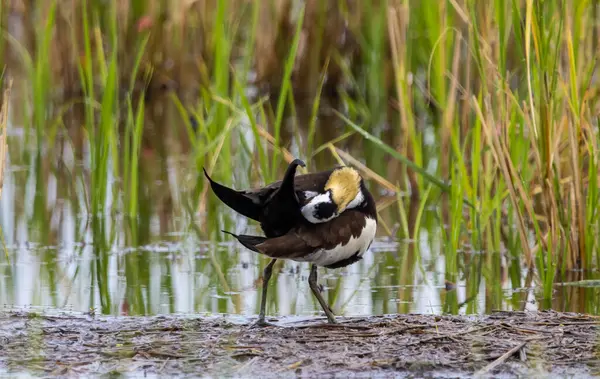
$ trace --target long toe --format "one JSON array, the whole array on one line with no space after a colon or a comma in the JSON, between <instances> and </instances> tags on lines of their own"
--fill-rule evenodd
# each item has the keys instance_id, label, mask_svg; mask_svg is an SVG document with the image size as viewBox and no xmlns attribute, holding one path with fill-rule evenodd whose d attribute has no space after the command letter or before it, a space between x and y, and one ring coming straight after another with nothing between
<instances>
[{"instance_id":1,"label":"long toe","mask_svg":"<svg viewBox=\"0 0 600 379\"><path fill-rule=\"evenodd\" d=\"M250 327L251 329L267 327L272 327L276 326L276 324L270 323L265 320L266 319L260 319L260 318L255 322L250 325Z\"/></svg>"}]
</instances>

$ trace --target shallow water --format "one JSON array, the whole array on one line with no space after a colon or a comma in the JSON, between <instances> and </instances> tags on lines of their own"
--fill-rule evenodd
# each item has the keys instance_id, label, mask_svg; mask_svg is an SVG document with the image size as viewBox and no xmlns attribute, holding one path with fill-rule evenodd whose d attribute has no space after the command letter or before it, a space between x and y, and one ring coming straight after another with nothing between
<instances>
[{"instance_id":1,"label":"shallow water","mask_svg":"<svg viewBox=\"0 0 600 379\"><path fill-rule=\"evenodd\" d=\"M250 252L242 251L237 254L237 258L224 273L230 290L224 291L222 282L211 273L209 252L193 249L186 249L176 244L148 245L128 252L114 252L110 255L108 270L108 297L112 300L107 312L113 314L214 313L256 314L260 298L260 277L259 258ZM0 265L2 285L0 300L4 307L27 307L31 305L63 308L76 311L85 311L97 307L101 302L98 286L90 282L95 259L91 246L83 247L80 256L76 257L65 248L25 246L8 250L13 259ZM336 313L350 315L365 315L395 312L439 313L441 309L439 294L444 288L443 273L429 272L424 276L416 273L411 285L398 285L396 275L385 262L395 258L396 253L390 251L390 243L377 241L363 261L344 270L321 270L319 281L328 292L329 299L336 295ZM280 315L308 315L320 310L309 289L307 281L309 267L304 263L286 262L276 274L269 290L275 301L269 303L269 313ZM131 257L145 272L144 276L129 275L118 266ZM236 249L244 249L228 245L216 247L215 259ZM50 256L52 261L44 261L44 256Z\"/></svg>"},{"instance_id":2,"label":"shallow water","mask_svg":"<svg viewBox=\"0 0 600 379\"><path fill-rule=\"evenodd\" d=\"M226 227L241 232L258 232L255 225L235 216L209 194L208 199L223 216L209 221L204 213L186 214L181 199L187 194L171 190L181 188L185 170L174 165L165 172L146 176L141 185L149 189L149 197L141 198L139 218L133 222L117 212L93 224L83 204L82 186L68 189L64 172L35 165L42 160L28 158L21 129L11 124L10 155L0 207L0 214L7 250L0 260L0 306L7 308L46 307L82 311L94 310L105 314L226 313L253 316L258 312L262 268L269 261L233 242L218 231ZM397 241L385 236L380 227L380 235L362 261L343 269L319 271L319 281L338 315L365 315L391 313L443 313L445 308L453 313L480 313L495 309L511 309L522 306L526 292L512 290L508 281L491 291L483 277L475 298L459 307L467 298L468 279L460 279L448 292L445 283L445 263L437 226L433 222L431 229L424 228L419 241ZM269 289L268 315L312 315L320 312L320 307L310 292L307 281L309 267L307 263L279 262ZM213 241L202 241L189 223L197 224ZM184 162L186 157L165 157L169 162ZM72 167L87 164L73 160Z\"/></svg>"}]
</instances>

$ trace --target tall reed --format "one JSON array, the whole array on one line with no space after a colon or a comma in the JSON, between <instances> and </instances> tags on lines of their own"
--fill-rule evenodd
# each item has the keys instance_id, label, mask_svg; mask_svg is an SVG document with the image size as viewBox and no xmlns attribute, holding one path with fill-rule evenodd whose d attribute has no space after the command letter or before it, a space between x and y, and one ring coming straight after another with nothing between
<instances>
[{"instance_id":1,"label":"tall reed","mask_svg":"<svg viewBox=\"0 0 600 379\"><path fill-rule=\"evenodd\" d=\"M310 170L336 162L358 166L368 178L370 188L394 192L379 202L382 232L416 238L427 209L434 207L443 229L446 279L450 283L467 276L469 299L476 294L483 279L495 282L506 272L513 287L521 287L533 274L546 299L552 296L554 284L573 270L590 271L600 264L599 247L595 237L600 231L599 211L597 114L598 94L594 73L598 52L595 31L595 5L585 1L577 4L523 0L480 2L465 0L439 1L433 6L397 1L324 4L296 2L211 2L190 4L130 1L125 3L84 0L75 7L71 36L57 36L56 20L66 6L52 1L45 9L44 22L35 28L36 44L30 52L8 36L8 46L22 53L31 105L27 134L36 137L36 151L43 150L46 139L54 139L60 111L53 103L53 89L60 84L55 63L48 61L59 39L66 38L74 47L80 90L69 101L83 103L85 136L89 147L88 212L97 219L93 227L109 249L114 237L100 219L121 210L133 219L140 215L141 157L148 131L146 114L163 77L176 82L167 99L179 112L174 134L192 150L186 168L193 172L192 187L180 189L192 194L185 211L192 221L199 213L204 227L190 228L202 238L220 239L219 227L236 225L237 221L211 198L201 170L205 169L219 181L241 187L276 181L285 161L293 155L312 160ZM210 267L220 272L232 264L213 257ZM448 295L447 306L453 313L464 304ZM417 225L404 208L418 203ZM108 253L101 253L100 265L106 265ZM165 43L166 35L174 37L172 43ZM102 267L96 275L108 275Z\"/></svg>"}]
</instances>

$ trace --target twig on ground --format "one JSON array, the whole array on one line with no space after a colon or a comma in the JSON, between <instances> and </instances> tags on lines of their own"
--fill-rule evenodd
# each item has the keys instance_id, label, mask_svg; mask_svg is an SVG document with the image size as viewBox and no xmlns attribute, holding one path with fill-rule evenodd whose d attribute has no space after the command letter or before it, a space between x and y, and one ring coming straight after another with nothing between
<instances>
[{"instance_id":1,"label":"twig on ground","mask_svg":"<svg viewBox=\"0 0 600 379\"><path fill-rule=\"evenodd\" d=\"M526 339L514 347L509 350L491 363L486 366L477 372L476 371L475 377L483 375L493 370L505 362L513 355L518 352L528 343L534 340L538 340L543 339L539 337L535 337Z\"/></svg>"}]
</instances>

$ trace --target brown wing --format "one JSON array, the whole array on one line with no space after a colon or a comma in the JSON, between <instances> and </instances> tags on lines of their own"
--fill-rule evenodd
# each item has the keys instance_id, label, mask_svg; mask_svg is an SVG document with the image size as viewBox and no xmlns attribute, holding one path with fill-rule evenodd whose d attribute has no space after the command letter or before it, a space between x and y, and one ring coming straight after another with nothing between
<instances>
[{"instance_id":1,"label":"brown wing","mask_svg":"<svg viewBox=\"0 0 600 379\"><path fill-rule=\"evenodd\" d=\"M332 170L325 171L300 175L296 175L294 179L295 189L297 191L311 191L322 192L332 171ZM272 183L264 187L242 191L248 195L253 195L262 197L267 196L275 190L281 185L282 181L281 180Z\"/></svg>"},{"instance_id":2,"label":"brown wing","mask_svg":"<svg viewBox=\"0 0 600 379\"><path fill-rule=\"evenodd\" d=\"M365 226L366 221L363 213L353 210L347 210L340 215L329 222L317 224L306 223L293 229L289 232L281 237L271 238L254 246L262 253L273 258L290 259L299 258L308 255L321 248L327 249L331 249L336 246L341 242L347 242L352 236L358 237Z\"/></svg>"},{"instance_id":3,"label":"brown wing","mask_svg":"<svg viewBox=\"0 0 600 379\"><path fill-rule=\"evenodd\" d=\"M328 170L315 173L312 173L301 175L296 176L294 180L295 182L295 187L296 191L310 191L323 192L326 184L333 170Z\"/></svg>"},{"instance_id":4,"label":"brown wing","mask_svg":"<svg viewBox=\"0 0 600 379\"><path fill-rule=\"evenodd\" d=\"M300 175L296 175L294 179L294 187L301 205L306 203L305 191L323 192L332 170L325 171ZM267 200L281 185L282 181L281 180L272 183L264 187L240 191L244 196L255 204L264 204Z\"/></svg>"},{"instance_id":5,"label":"brown wing","mask_svg":"<svg viewBox=\"0 0 600 379\"><path fill-rule=\"evenodd\" d=\"M254 247L261 253L272 258L287 259L291 259L300 258L309 254L315 251L316 247L310 245L299 235L291 231L290 232L280 237L272 238L268 239L264 242L257 245Z\"/></svg>"}]
</instances>

